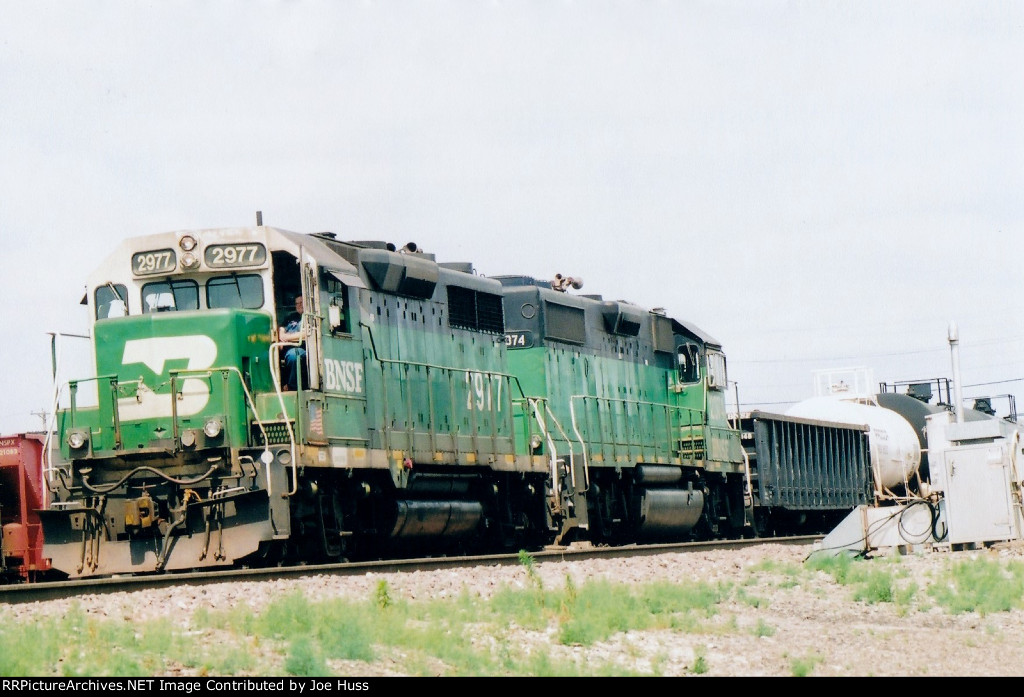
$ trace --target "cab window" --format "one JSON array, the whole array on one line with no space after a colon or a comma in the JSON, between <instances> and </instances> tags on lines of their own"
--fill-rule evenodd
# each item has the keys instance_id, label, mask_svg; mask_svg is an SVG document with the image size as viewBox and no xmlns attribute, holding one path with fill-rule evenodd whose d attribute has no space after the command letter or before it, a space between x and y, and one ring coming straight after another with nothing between
<instances>
[{"instance_id":1,"label":"cab window","mask_svg":"<svg viewBox=\"0 0 1024 697\"><path fill-rule=\"evenodd\" d=\"M332 334L347 334L351 332L351 320L348 302L348 287L335 278L325 274L322 278L321 286L324 293L321 305L327 308L328 323Z\"/></svg>"},{"instance_id":2,"label":"cab window","mask_svg":"<svg viewBox=\"0 0 1024 697\"><path fill-rule=\"evenodd\" d=\"M693 383L699 381L698 347L692 344L684 344L677 347L678 378L680 383Z\"/></svg>"},{"instance_id":3,"label":"cab window","mask_svg":"<svg viewBox=\"0 0 1024 697\"><path fill-rule=\"evenodd\" d=\"M142 308L144 313L191 310L198 309L199 292L197 282L189 280L175 280L150 283L143 286L142 291Z\"/></svg>"},{"instance_id":4,"label":"cab window","mask_svg":"<svg viewBox=\"0 0 1024 697\"><path fill-rule=\"evenodd\" d=\"M254 309L261 308L264 303L264 294L263 279L258 275L252 274L244 275L230 274L232 275L210 278L206 285L206 302L208 308L237 308Z\"/></svg>"},{"instance_id":5,"label":"cab window","mask_svg":"<svg viewBox=\"0 0 1024 697\"><path fill-rule=\"evenodd\" d=\"M114 317L122 317L127 315L127 287L122 284L107 284L96 288L94 296L96 319L102 319Z\"/></svg>"},{"instance_id":6,"label":"cab window","mask_svg":"<svg viewBox=\"0 0 1024 697\"><path fill-rule=\"evenodd\" d=\"M719 389L725 389L727 385L726 360L724 354L717 351L709 350L707 354L708 382L709 387Z\"/></svg>"}]
</instances>

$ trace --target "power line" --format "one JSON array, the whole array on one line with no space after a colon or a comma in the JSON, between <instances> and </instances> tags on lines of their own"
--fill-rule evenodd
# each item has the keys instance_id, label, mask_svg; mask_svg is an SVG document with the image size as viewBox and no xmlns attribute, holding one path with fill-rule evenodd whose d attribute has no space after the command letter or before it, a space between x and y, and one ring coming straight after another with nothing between
<instances>
[{"instance_id":1,"label":"power line","mask_svg":"<svg viewBox=\"0 0 1024 697\"><path fill-rule=\"evenodd\" d=\"M996 381L980 383L968 384L964 385L965 388L970 387L975 387L993 385L1022 381L1024 378L1015 378L1012 379Z\"/></svg>"},{"instance_id":2,"label":"power line","mask_svg":"<svg viewBox=\"0 0 1024 697\"><path fill-rule=\"evenodd\" d=\"M798 363L805 362L846 361L862 360L866 358L905 356L945 352L945 349L938 348L933 349L914 351L870 354L861 354L854 356L842 356L820 357L773 359L769 359L745 361L742 360L730 361L732 365L756 364Z\"/></svg>"},{"instance_id":3,"label":"power line","mask_svg":"<svg viewBox=\"0 0 1024 697\"><path fill-rule=\"evenodd\" d=\"M875 353L865 353L852 356L840 356L749 360L730 360L731 365L795 363L816 361L820 362L837 360L850 361L872 358L907 356L943 353L949 352L947 347L937 347L932 349L921 349L917 350ZM1024 338L1019 336L1006 338L962 343L962 348L968 348L1016 342Z\"/></svg>"},{"instance_id":4,"label":"power line","mask_svg":"<svg viewBox=\"0 0 1024 697\"><path fill-rule=\"evenodd\" d=\"M781 401L767 401L745 402L740 402L739 406L747 407L761 405L778 405L795 404L798 400L785 400ZM994 385L1024 381L1024 377L1004 380L969 384L965 384L963 388L969 388Z\"/></svg>"}]
</instances>

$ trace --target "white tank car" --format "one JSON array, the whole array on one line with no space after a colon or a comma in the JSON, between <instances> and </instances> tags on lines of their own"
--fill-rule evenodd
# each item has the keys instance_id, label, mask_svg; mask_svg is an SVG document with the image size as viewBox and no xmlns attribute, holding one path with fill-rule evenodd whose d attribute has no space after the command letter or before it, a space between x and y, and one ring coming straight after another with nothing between
<instances>
[{"instance_id":1,"label":"white tank car","mask_svg":"<svg viewBox=\"0 0 1024 697\"><path fill-rule=\"evenodd\" d=\"M869 444L876 491L903 486L914 477L921 463L921 447L919 439L912 425L897 412L880 406L873 395L840 393L811 398L798 403L786 411L788 415L869 427Z\"/></svg>"}]
</instances>

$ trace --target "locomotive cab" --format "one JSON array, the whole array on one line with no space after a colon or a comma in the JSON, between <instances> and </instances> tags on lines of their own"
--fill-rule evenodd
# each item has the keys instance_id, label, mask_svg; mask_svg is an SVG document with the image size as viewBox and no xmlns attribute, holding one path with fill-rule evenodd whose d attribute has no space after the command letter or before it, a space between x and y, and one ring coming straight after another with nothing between
<instances>
[{"instance_id":1,"label":"locomotive cab","mask_svg":"<svg viewBox=\"0 0 1024 697\"><path fill-rule=\"evenodd\" d=\"M299 446L317 421L307 417L323 407L323 400L281 393L279 361L288 345L277 340L281 300L291 292L307 299L304 381L312 396L321 389L323 350L320 339L320 260L328 260L335 275L357 286L360 281L344 258L327 254L308 236L260 227L152 235L127 241L91 276L85 300L91 314L96 376L69 381L57 420L63 465L53 470L48 481L58 500L44 515L47 543L57 563L71 575L100 574L109 571L146 571L228 564L259 553L291 533L289 507L271 492L295 492ZM338 280L329 302L348 310L346 286Z\"/></svg>"}]
</instances>

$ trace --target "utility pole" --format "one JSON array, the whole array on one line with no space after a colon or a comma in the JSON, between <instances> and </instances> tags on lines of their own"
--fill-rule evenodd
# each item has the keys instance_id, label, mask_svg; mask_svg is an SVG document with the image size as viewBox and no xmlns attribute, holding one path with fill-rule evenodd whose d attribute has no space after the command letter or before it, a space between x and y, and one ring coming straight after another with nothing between
<instances>
[{"instance_id":1,"label":"utility pole","mask_svg":"<svg viewBox=\"0 0 1024 697\"><path fill-rule=\"evenodd\" d=\"M37 416L42 420L44 429L46 429L48 424L48 413L45 409L40 411L34 411L30 412L32 415Z\"/></svg>"}]
</instances>

